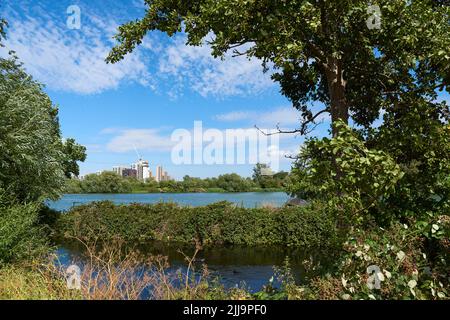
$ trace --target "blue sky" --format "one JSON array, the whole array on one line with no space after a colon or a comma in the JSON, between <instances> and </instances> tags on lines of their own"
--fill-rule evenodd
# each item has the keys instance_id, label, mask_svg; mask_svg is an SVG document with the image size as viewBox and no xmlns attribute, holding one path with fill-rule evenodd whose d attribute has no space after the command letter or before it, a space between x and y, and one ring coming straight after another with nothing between
<instances>
[{"instance_id":1,"label":"blue sky","mask_svg":"<svg viewBox=\"0 0 450 320\"><path fill-rule=\"evenodd\" d=\"M107 65L103 60L115 42L112 38L118 25L142 16L144 12L140 1L87 1L11 0L2 5L2 15L8 19L10 25L6 44L7 50L15 50L29 73L46 85L46 91L60 110L60 121L64 138L72 137L88 148L88 160L80 165L82 174L108 169L115 165L128 165L137 159L134 145L142 157L149 160L151 169L161 164L173 177L180 178L186 174L203 177L235 172L250 177L252 165L174 165L171 160L170 136L173 130L180 128L192 130L195 121L202 121L204 128L230 129L259 127L273 129L279 121L283 128L291 129L299 122L299 115L279 92L279 86L272 82L269 74L263 74L260 61L228 57L223 61L211 58L209 47L185 47L183 33L171 39L160 33L149 33L141 47L123 61L114 65ZM283 156L295 154L304 138L284 135L279 141L280 169L289 170L291 162ZM71 5L78 5L81 10L81 29L75 30L67 28L67 8ZM322 131L327 132L325 123Z\"/></svg>"},{"instance_id":2,"label":"blue sky","mask_svg":"<svg viewBox=\"0 0 450 320\"><path fill-rule=\"evenodd\" d=\"M72 137L87 147L88 159L80 165L82 174L108 169L115 165L128 165L136 160L135 145L143 158L149 159L152 171L156 165L162 165L173 177L180 178L187 174L201 177L216 176L223 173L235 172L250 177L252 165L174 165L171 160L170 136L173 130L180 128L192 130L195 121L202 121L204 128L216 128L222 130L230 128L250 128L256 125L262 128L273 129L279 121L282 128L293 129L299 121L299 115L279 92L279 86L270 80L270 73L263 74L260 61L226 56L224 61L212 58L208 47L186 47L184 35L180 34L173 38L156 32L148 35L142 45L122 62L114 65L106 65L104 59L115 42L112 38L118 25L144 15L142 2L138 0L93 0L89 1L61 0L9 0L1 2L1 15L7 18L10 25L5 49L15 50L29 73L46 85L46 91L60 110L60 121L64 138ZM305 138L285 135L281 137L278 152L280 159L280 169L289 170L291 162L283 156L296 153ZM78 5L81 10L81 30L72 30L67 27L67 8L71 5ZM328 128L328 118L323 118L323 124L315 131L315 135L326 135Z\"/></svg>"}]
</instances>

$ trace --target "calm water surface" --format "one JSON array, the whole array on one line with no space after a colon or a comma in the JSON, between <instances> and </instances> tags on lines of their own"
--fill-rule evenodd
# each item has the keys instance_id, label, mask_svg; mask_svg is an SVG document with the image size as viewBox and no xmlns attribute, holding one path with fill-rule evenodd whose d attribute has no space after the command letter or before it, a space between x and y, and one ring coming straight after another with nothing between
<instances>
[{"instance_id":1,"label":"calm water surface","mask_svg":"<svg viewBox=\"0 0 450 320\"><path fill-rule=\"evenodd\" d=\"M297 280L302 280L305 276L305 271L301 265L303 260L307 257L313 256L322 261L320 252L311 251L307 252L302 249L291 249L283 247L265 247L220 246L207 248L200 252L198 256L199 261L206 264L213 275L219 276L223 284L228 287L244 284L252 291L259 291L274 274L274 266L281 266L288 256L294 274ZM58 201L48 203L51 207L57 210L65 211L74 206L91 202L107 200L112 201L117 204L175 202L181 205L196 206L201 206L221 201L228 201L248 208L259 207L264 205L281 206L290 199L286 193L276 192L274 193L178 193L156 194L69 194L65 195ZM178 250L182 250L186 255L193 255L193 247L173 244L169 245L157 242L150 242L139 246L140 251L150 255L160 254L168 257L172 271L185 268L185 263L183 257ZM73 243L59 243L58 255L64 264L69 264L76 260L83 260L83 251L81 247Z\"/></svg>"},{"instance_id":2,"label":"calm water surface","mask_svg":"<svg viewBox=\"0 0 450 320\"><path fill-rule=\"evenodd\" d=\"M222 201L228 201L248 208L259 207L264 205L281 206L291 198L286 193L280 192L256 192L254 193L168 193L146 194L67 194L57 201L49 201L49 205L54 209L62 211L67 210L74 206L91 202L108 200L118 204L143 203L174 202L181 205L196 206L201 206Z\"/></svg>"},{"instance_id":3,"label":"calm water surface","mask_svg":"<svg viewBox=\"0 0 450 320\"><path fill-rule=\"evenodd\" d=\"M306 277L312 274L307 274L301 263L307 258L313 257L315 261L324 261L324 257L318 252L311 251L306 252L302 249L292 249L280 247L256 247L234 246L219 246L215 247L207 247L198 253L197 257L196 270L201 271L203 263L207 265L208 269L213 277L217 276L225 287L229 288L237 286L246 287L249 291L254 292L261 290L268 282L275 272L274 268L283 266L286 258L288 258L293 275L298 282L302 282ZM167 244L155 241L144 244L140 244L138 248L140 252L146 255L160 255L167 256L170 264L169 273L174 273L178 270L186 270L186 263L183 256L180 251L191 257L194 252L193 246L188 246L180 244ZM67 266L74 263L82 267L84 259L84 248L77 243L63 242L57 252L61 263ZM275 280L275 285L278 285Z\"/></svg>"}]
</instances>

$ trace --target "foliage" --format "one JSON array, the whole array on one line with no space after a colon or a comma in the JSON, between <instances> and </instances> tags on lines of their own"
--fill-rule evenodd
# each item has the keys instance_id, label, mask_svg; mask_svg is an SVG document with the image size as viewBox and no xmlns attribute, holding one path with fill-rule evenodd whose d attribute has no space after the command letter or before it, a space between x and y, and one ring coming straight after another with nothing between
<instances>
[{"instance_id":1,"label":"foliage","mask_svg":"<svg viewBox=\"0 0 450 320\"><path fill-rule=\"evenodd\" d=\"M77 300L83 298L78 291L68 289L65 277L60 273L58 273L53 264L47 263L44 267L36 265L31 266L14 265L10 265L0 269L0 300Z\"/></svg>"},{"instance_id":2,"label":"foliage","mask_svg":"<svg viewBox=\"0 0 450 320\"><path fill-rule=\"evenodd\" d=\"M21 65L13 55L7 59L0 58L0 187L14 199L24 202L42 200L46 198L56 199L64 187L64 177L79 173L76 161L85 159L85 149L77 144L71 139L62 142L58 118L58 110L43 91L42 86L25 73Z\"/></svg>"},{"instance_id":3,"label":"foliage","mask_svg":"<svg viewBox=\"0 0 450 320\"><path fill-rule=\"evenodd\" d=\"M340 136L331 139L325 138L320 140L316 138L311 139L307 142L300 155L292 172L292 183L289 189L292 194L308 199L314 198L329 202L330 206L341 210L343 214L350 215L358 213L364 213L370 208L378 206L382 199L392 193L397 183L404 175L401 169L389 155L382 151L368 148L356 132L344 124L338 122Z\"/></svg>"},{"instance_id":4,"label":"foliage","mask_svg":"<svg viewBox=\"0 0 450 320\"><path fill-rule=\"evenodd\" d=\"M383 123L380 127L369 131L367 141L368 147L382 150L390 155L395 162L399 165L404 173L403 178L398 181L394 192L384 199L384 210L400 218L410 215L423 216L430 212L450 212L450 128L449 124L450 116L450 109L445 103L431 104L424 101L407 101L402 104L392 108L385 113Z\"/></svg>"},{"instance_id":5,"label":"foliage","mask_svg":"<svg viewBox=\"0 0 450 320\"><path fill-rule=\"evenodd\" d=\"M75 143L73 139L63 141L60 130L57 107L53 105L48 96L43 90L43 86L35 81L24 70L14 53L10 52L6 58L0 58L0 264L34 259L48 252L47 233L45 227L46 219L50 218L50 211L42 208L42 201L48 198L55 199L60 195L64 185L64 178L78 173L77 161L83 161L85 157L85 148ZM7 22L0 18L0 41L5 38Z\"/></svg>"},{"instance_id":6,"label":"foliage","mask_svg":"<svg viewBox=\"0 0 450 320\"><path fill-rule=\"evenodd\" d=\"M90 239L98 237L103 240L113 239L118 237L127 241L137 241L158 240L162 241L190 243L198 242L204 245L215 244L268 245L281 245L297 247L330 247L338 243L340 236L336 228L336 224L332 216L319 208L293 207L274 209L265 208L255 209L250 209L238 207L226 202L222 202L202 207L181 207L174 204L163 203L152 205L146 205L136 204L124 206L117 206L109 202L99 202L77 207L60 217L54 228L59 235Z\"/></svg>"},{"instance_id":7,"label":"foliage","mask_svg":"<svg viewBox=\"0 0 450 320\"><path fill-rule=\"evenodd\" d=\"M253 170L253 181L257 184L262 188L268 189L273 188L284 188L288 183L289 177L289 173L283 171L275 173L271 171L270 167L265 164L257 163Z\"/></svg>"},{"instance_id":8,"label":"foliage","mask_svg":"<svg viewBox=\"0 0 450 320\"><path fill-rule=\"evenodd\" d=\"M144 18L121 25L116 36L118 43L106 60L115 64L142 42L146 34L151 31L161 31L171 36L183 30L187 35L187 44L199 46L207 43L212 47L212 56L219 57L232 50L234 54L260 58L266 68L274 67L273 79L281 84L282 92L302 114L305 121L298 131L303 134L307 131L305 125L316 120L319 115L325 112L331 113L332 122L341 120L347 123L350 114L356 124L368 127L378 118L380 110L402 100L404 95L413 92L419 97L426 97L431 103L435 88L445 88L449 82L450 42L450 7L446 3L427 0L410 1L398 0L370 0L319 1L303 0L281 1L266 0L258 1L201 0L189 1L156 0L147 2ZM371 5L379 8L381 12L380 28L369 28L368 24L377 19L369 9ZM309 107L311 102L322 102L326 107L315 115Z\"/></svg>"},{"instance_id":9,"label":"foliage","mask_svg":"<svg viewBox=\"0 0 450 320\"><path fill-rule=\"evenodd\" d=\"M29 260L40 256L48 251L47 234L40 220L40 205L35 203L24 204L16 203L11 203L11 199L3 194L5 193L0 193L0 264L15 262L28 259Z\"/></svg>"},{"instance_id":10,"label":"foliage","mask_svg":"<svg viewBox=\"0 0 450 320\"><path fill-rule=\"evenodd\" d=\"M204 179L187 176L183 177L183 181L176 181L174 180L157 182L151 178L144 182L130 177L123 178L111 172L104 172L98 175L96 174L87 175L83 180L73 179L66 180L66 187L65 191L69 193L152 193L167 192L174 193L207 192L253 192L264 191L271 192L282 191L288 179L288 174L284 172L277 173L270 177L266 177L260 184L248 178L242 177L236 174L223 174L216 178L208 178Z\"/></svg>"},{"instance_id":11,"label":"foliage","mask_svg":"<svg viewBox=\"0 0 450 320\"><path fill-rule=\"evenodd\" d=\"M100 174L92 174L88 175L82 180L73 179L69 180L67 185L66 192L71 193L130 193L132 190L132 186L129 180L121 177L115 173L111 172L103 172Z\"/></svg>"},{"instance_id":12,"label":"foliage","mask_svg":"<svg viewBox=\"0 0 450 320\"><path fill-rule=\"evenodd\" d=\"M335 299L448 299L449 293L449 287L448 270L450 262L448 236L450 220L447 215L433 222L434 228L445 229L446 238L443 232L432 249L427 244L428 238L422 234L422 229L414 225L409 226L397 223L388 229L356 230L345 245L346 252L339 261L336 271L329 278L315 279L308 293L318 298L325 296ZM368 276L374 276L374 271L380 282L380 289L376 289L374 279ZM371 265L379 267L376 271L366 270ZM430 227L429 232L433 234L437 231Z\"/></svg>"},{"instance_id":13,"label":"foliage","mask_svg":"<svg viewBox=\"0 0 450 320\"><path fill-rule=\"evenodd\" d=\"M262 290L251 295L256 299L293 300L330 300L342 300L419 299L435 300L449 298L450 282L448 271L450 260L448 236L450 235L450 220L448 216L437 216L431 215L435 217L430 219L425 227L419 223L409 225L396 223L387 229L379 228L358 228L351 231L348 236L348 240L344 244L344 252L336 258L335 265L324 274L317 274L299 285L294 281L288 259L281 268L275 268L277 279L281 286L275 286L273 276ZM305 259L304 263L306 271L316 265Z\"/></svg>"},{"instance_id":14,"label":"foliage","mask_svg":"<svg viewBox=\"0 0 450 320\"><path fill-rule=\"evenodd\" d=\"M73 176L79 176L79 168L78 161L84 162L86 159L86 148L76 143L74 139L70 138L63 141L62 146L62 151L64 156L62 162L63 167L66 178L70 178Z\"/></svg>"}]
</instances>

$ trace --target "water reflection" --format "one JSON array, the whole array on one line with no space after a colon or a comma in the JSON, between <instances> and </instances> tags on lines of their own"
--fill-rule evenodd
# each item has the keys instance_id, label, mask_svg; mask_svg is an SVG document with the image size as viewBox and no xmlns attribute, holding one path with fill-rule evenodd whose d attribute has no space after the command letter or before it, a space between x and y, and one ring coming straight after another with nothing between
<instances>
[{"instance_id":1,"label":"water reflection","mask_svg":"<svg viewBox=\"0 0 450 320\"><path fill-rule=\"evenodd\" d=\"M304 260L312 256L315 261L324 260L320 253L309 250L308 252L297 249L292 249L276 247L216 246L214 247L208 247L200 251L197 255L195 265L197 270L201 270L202 265L206 264L212 276L218 276L222 284L228 288L244 284L253 292L261 290L264 286L274 274L274 266L282 266L288 257L292 272L297 282L303 282L305 278L312 275L307 273L303 265ZM180 244L170 244L154 241L132 246L146 256L159 255L167 256L171 266L168 272L175 272L178 270L185 270L187 264L185 260L185 255L191 257L194 253L195 249L193 247ZM59 248L57 252L61 263L65 265L71 264L73 260L82 262L85 257L85 249L80 243L69 241L59 241Z\"/></svg>"}]
</instances>

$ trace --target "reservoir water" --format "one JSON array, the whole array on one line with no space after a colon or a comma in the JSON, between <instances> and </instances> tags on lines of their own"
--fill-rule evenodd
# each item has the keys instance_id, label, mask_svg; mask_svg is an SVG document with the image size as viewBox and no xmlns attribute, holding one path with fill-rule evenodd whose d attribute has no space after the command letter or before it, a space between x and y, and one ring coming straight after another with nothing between
<instances>
[{"instance_id":1,"label":"reservoir water","mask_svg":"<svg viewBox=\"0 0 450 320\"><path fill-rule=\"evenodd\" d=\"M163 193L141 194L67 194L57 201L49 201L50 207L57 210L64 211L69 210L71 207L96 201L111 201L117 204L144 203L148 204L162 202L172 202L188 206L201 206L222 201L228 201L247 208L260 207L266 205L277 207L281 206L291 198L286 193L280 192L249 192L247 193Z\"/></svg>"},{"instance_id":2,"label":"reservoir water","mask_svg":"<svg viewBox=\"0 0 450 320\"><path fill-rule=\"evenodd\" d=\"M231 246L207 247L198 254L200 260L207 265L210 271L221 279L222 283L227 287L245 284L252 291L259 291L274 274L274 266L281 266L286 258L289 258L293 274L297 280L303 280L306 275L302 265L303 260L312 256L316 261L321 260L321 253L309 250L307 253L304 248L292 249L280 246L276 247L253 247ZM286 203L290 198L286 193L277 192L273 193L177 193L155 194L69 194L65 195L58 201L48 203L55 210L66 211L74 206L91 202L108 200L118 204L143 203L172 202L189 206L200 206L222 201L227 201L249 208L268 205L278 207ZM193 253L195 246L170 244L171 245L155 242L140 245L140 251L145 252L149 255L156 255L160 254L168 257L171 267L174 271L185 267L185 262L179 250L188 255ZM58 254L62 262L69 264L75 259L79 259L83 256L82 247L72 243L59 243Z\"/></svg>"}]
</instances>

